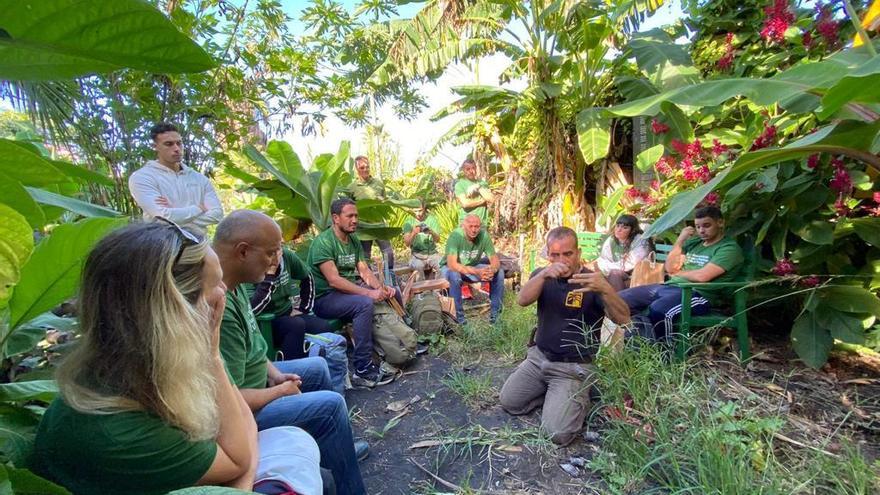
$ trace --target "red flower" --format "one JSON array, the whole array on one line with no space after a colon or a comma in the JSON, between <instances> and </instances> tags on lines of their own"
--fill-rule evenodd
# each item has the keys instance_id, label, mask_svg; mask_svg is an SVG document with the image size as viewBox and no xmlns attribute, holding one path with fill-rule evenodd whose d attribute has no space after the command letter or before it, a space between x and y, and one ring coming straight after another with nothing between
<instances>
[{"instance_id":1,"label":"red flower","mask_svg":"<svg viewBox=\"0 0 880 495\"><path fill-rule=\"evenodd\" d=\"M703 148L699 140L695 139L693 142L688 144L686 148L686 153L687 157L699 162L702 161Z\"/></svg>"},{"instance_id":2,"label":"red flower","mask_svg":"<svg viewBox=\"0 0 880 495\"><path fill-rule=\"evenodd\" d=\"M627 197L634 199L639 198L641 194L639 190L638 189L634 187L630 187L626 192Z\"/></svg>"},{"instance_id":3,"label":"red flower","mask_svg":"<svg viewBox=\"0 0 880 495\"><path fill-rule=\"evenodd\" d=\"M713 139L712 156L717 159L720 155L729 151L729 147L723 144L717 139Z\"/></svg>"},{"instance_id":4,"label":"red flower","mask_svg":"<svg viewBox=\"0 0 880 495\"><path fill-rule=\"evenodd\" d=\"M670 145L679 155L683 156L687 156L688 148L688 144L675 138L671 140Z\"/></svg>"},{"instance_id":5,"label":"red flower","mask_svg":"<svg viewBox=\"0 0 880 495\"><path fill-rule=\"evenodd\" d=\"M650 205L656 204L659 201L649 193L651 192L646 191L641 194L641 199L645 204Z\"/></svg>"},{"instance_id":6,"label":"red flower","mask_svg":"<svg viewBox=\"0 0 880 495\"><path fill-rule=\"evenodd\" d=\"M669 126L660 122L653 118L651 122L651 127L652 133L656 135L665 133L671 130Z\"/></svg>"},{"instance_id":7,"label":"red flower","mask_svg":"<svg viewBox=\"0 0 880 495\"><path fill-rule=\"evenodd\" d=\"M844 217L848 215L851 210L846 204L842 195L840 195L834 204L834 208L837 215Z\"/></svg>"},{"instance_id":8,"label":"red flower","mask_svg":"<svg viewBox=\"0 0 880 495\"><path fill-rule=\"evenodd\" d=\"M852 189L852 179L847 170L843 166L835 169L834 175L829 185L831 189L841 194L849 194Z\"/></svg>"},{"instance_id":9,"label":"red flower","mask_svg":"<svg viewBox=\"0 0 880 495\"><path fill-rule=\"evenodd\" d=\"M677 166L675 159L669 156L663 156L656 162L654 166L658 173L662 175L667 176L671 175Z\"/></svg>"},{"instance_id":10,"label":"red flower","mask_svg":"<svg viewBox=\"0 0 880 495\"><path fill-rule=\"evenodd\" d=\"M830 5L821 5L821 4L816 7L818 14L816 21L816 29L821 36L829 46L836 46L839 41L839 23L832 18L833 13Z\"/></svg>"},{"instance_id":11,"label":"red flower","mask_svg":"<svg viewBox=\"0 0 880 495\"><path fill-rule=\"evenodd\" d=\"M654 190L659 190L661 185L659 180L658 182L656 179L651 181L650 188ZM879 195L880 195L880 193L874 193Z\"/></svg>"},{"instance_id":12,"label":"red flower","mask_svg":"<svg viewBox=\"0 0 880 495\"><path fill-rule=\"evenodd\" d=\"M730 32L726 33L725 46L725 51L724 53L717 62L717 65L720 70L725 71L729 70L733 65L734 53L734 49L732 43L734 36L734 34Z\"/></svg>"},{"instance_id":13,"label":"red flower","mask_svg":"<svg viewBox=\"0 0 880 495\"><path fill-rule=\"evenodd\" d=\"M708 166L703 165L697 172L699 180L704 183L708 182L711 178L711 172Z\"/></svg>"},{"instance_id":14,"label":"red flower","mask_svg":"<svg viewBox=\"0 0 880 495\"><path fill-rule=\"evenodd\" d=\"M765 123L765 127L762 133L754 142L749 151L753 151L765 148L775 144L776 138L776 134L777 130L775 126L769 125Z\"/></svg>"},{"instance_id":15,"label":"red flower","mask_svg":"<svg viewBox=\"0 0 880 495\"><path fill-rule=\"evenodd\" d=\"M796 274L796 267L794 263L786 258L784 258L777 261L775 265L771 271L774 275L781 276L786 276Z\"/></svg>"},{"instance_id":16,"label":"red flower","mask_svg":"<svg viewBox=\"0 0 880 495\"><path fill-rule=\"evenodd\" d=\"M708 204L706 205L716 206L718 205L720 201L720 197L717 192L712 191L704 199L704 203Z\"/></svg>"},{"instance_id":17,"label":"red flower","mask_svg":"<svg viewBox=\"0 0 880 495\"><path fill-rule=\"evenodd\" d=\"M765 8L766 19L763 28L760 33L763 38L769 42L774 43L780 43L784 41L784 35L789 26L796 21L796 18L789 8L788 0L774 0L774 4Z\"/></svg>"},{"instance_id":18,"label":"red flower","mask_svg":"<svg viewBox=\"0 0 880 495\"><path fill-rule=\"evenodd\" d=\"M804 47L808 48L808 49L812 47L813 42L812 33L809 31L804 31L802 34L802 43Z\"/></svg>"},{"instance_id":19,"label":"red flower","mask_svg":"<svg viewBox=\"0 0 880 495\"><path fill-rule=\"evenodd\" d=\"M876 191L874 192L873 193L872 198L874 202L880 204L880 192Z\"/></svg>"},{"instance_id":20,"label":"red flower","mask_svg":"<svg viewBox=\"0 0 880 495\"><path fill-rule=\"evenodd\" d=\"M810 288L819 285L820 281L819 277L815 276L816 275L812 275L801 279L799 282L801 286Z\"/></svg>"},{"instance_id":21,"label":"red flower","mask_svg":"<svg viewBox=\"0 0 880 495\"><path fill-rule=\"evenodd\" d=\"M808 157L807 162L807 167L810 169L814 170L819 166L820 162L820 154L813 154Z\"/></svg>"}]
</instances>

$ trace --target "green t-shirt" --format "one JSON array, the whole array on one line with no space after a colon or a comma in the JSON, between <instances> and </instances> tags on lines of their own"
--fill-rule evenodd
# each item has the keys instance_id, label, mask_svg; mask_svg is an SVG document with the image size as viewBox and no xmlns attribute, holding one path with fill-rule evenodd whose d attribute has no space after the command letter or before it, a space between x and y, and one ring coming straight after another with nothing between
<instances>
[{"instance_id":1,"label":"green t-shirt","mask_svg":"<svg viewBox=\"0 0 880 495\"><path fill-rule=\"evenodd\" d=\"M258 311L259 314L266 313L277 315L289 315L293 309L291 297L301 293L299 284L311 278L311 272L306 265L291 249L284 247L282 251L282 263L276 278L273 282L274 286L269 302ZM250 298L256 289L255 284L243 284Z\"/></svg>"},{"instance_id":2,"label":"green t-shirt","mask_svg":"<svg viewBox=\"0 0 880 495\"><path fill-rule=\"evenodd\" d=\"M682 247L682 251L686 258L681 271L687 271L700 269L710 262L724 269L724 273L711 282L734 282L738 275L744 259L740 246L732 239L726 237L710 246L704 246L702 239L696 237L686 240ZM729 293L729 289L721 288L708 289L702 288L697 291L709 300L710 304L717 305L725 295ZM673 285L680 282L688 282L685 278L673 276L665 283Z\"/></svg>"},{"instance_id":3,"label":"green t-shirt","mask_svg":"<svg viewBox=\"0 0 880 495\"><path fill-rule=\"evenodd\" d=\"M378 178L372 176L367 181L363 182L357 179L349 186L350 197L356 201L367 199L385 199L386 196L384 183Z\"/></svg>"},{"instance_id":4,"label":"green t-shirt","mask_svg":"<svg viewBox=\"0 0 880 495\"><path fill-rule=\"evenodd\" d=\"M475 192L469 193L472 188L476 190L475 185L488 188L488 184L484 181L471 181L465 178L461 178L455 183L454 192L456 198L463 195L470 199L478 198L480 194ZM489 218L488 213L488 209L486 205L476 207L467 209L463 207L459 204L459 223L461 223L466 215L471 214L477 215L481 220L483 227L487 228Z\"/></svg>"},{"instance_id":5,"label":"green t-shirt","mask_svg":"<svg viewBox=\"0 0 880 495\"><path fill-rule=\"evenodd\" d=\"M481 259L485 256L491 256L495 254L494 246L490 238L488 232L482 228L473 242L469 241L461 228L456 228L449 236L446 245L445 254L441 262L441 266L446 264L447 256L451 255L455 255L461 264L467 266L474 266L479 264Z\"/></svg>"},{"instance_id":6,"label":"green t-shirt","mask_svg":"<svg viewBox=\"0 0 880 495\"><path fill-rule=\"evenodd\" d=\"M214 440L190 441L182 430L171 426L155 415L141 411L122 412L111 414L87 414L72 409L60 398L56 398L46 411L37 429L34 447L28 466L32 471L66 488L76 495L143 495L160 494L195 485L210 469L216 454L217 446Z\"/></svg>"},{"instance_id":7,"label":"green t-shirt","mask_svg":"<svg viewBox=\"0 0 880 495\"><path fill-rule=\"evenodd\" d=\"M319 266L327 261L333 261L340 275L351 282L356 283L359 276L357 269L357 264L365 259L361 243L355 234L349 234L347 243L341 242L334 233L333 228L328 228L315 237L310 246L307 261L308 265L312 272L315 282L315 297L317 298L329 292L331 288L320 270Z\"/></svg>"},{"instance_id":8,"label":"green t-shirt","mask_svg":"<svg viewBox=\"0 0 880 495\"><path fill-rule=\"evenodd\" d=\"M268 374L266 353L268 346L260 331L252 310L247 292L244 286L240 284L235 290L226 292L227 300L220 331L220 350L230 379L238 388L251 389L261 389L266 387Z\"/></svg>"},{"instance_id":9,"label":"green t-shirt","mask_svg":"<svg viewBox=\"0 0 880 495\"><path fill-rule=\"evenodd\" d=\"M437 252L436 243L432 235L419 232L412 241L410 248L413 253L425 255L431 255ZM417 224L425 223L434 233L439 233L439 224L437 218L433 215L428 215L423 222L412 216L405 221L402 230L404 234L410 233Z\"/></svg>"}]
</instances>

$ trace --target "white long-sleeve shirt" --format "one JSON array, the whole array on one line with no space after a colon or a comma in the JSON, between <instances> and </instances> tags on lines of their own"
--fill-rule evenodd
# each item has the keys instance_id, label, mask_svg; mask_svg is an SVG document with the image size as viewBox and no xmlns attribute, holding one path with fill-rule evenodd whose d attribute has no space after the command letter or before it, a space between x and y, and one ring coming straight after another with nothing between
<instances>
[{"instance_id":1,"label":"white long-sleeve shirt","mask_svg":"<svg viewBox=\"0 0 880 495\"><path fill-rule=\"evenodd\" d=\"M207 226L218 223L223 217L222 205L209 179L195 170L182 165L180 171L176 172L152 159L143 167L133 173L129 179L129 187L134 200L143 210L144 218L148 220L160 216L172 221L183 227L203 235ZM161 206L156 202L160 196L166 198L171 206ZM207 210L203 212L199 205L204 205Z\"/></svg>"},{"instance_id":2,"label":"white long-sleeve shirt","mask_svg":"<svg viewBox=\"0 0 880 495\"><path fill-rule=\"evenodd\" d=\"M650 247L647 241L638 235L633 239L629 248L622 256L615 256L614 250L612 244L618 242L612 233L606 240L602 247L597 263L600 270L606 276L613 270L619 270L627 272L632 271L636 264L647 256L650 251Z\"/></svg>"}]
</instances>

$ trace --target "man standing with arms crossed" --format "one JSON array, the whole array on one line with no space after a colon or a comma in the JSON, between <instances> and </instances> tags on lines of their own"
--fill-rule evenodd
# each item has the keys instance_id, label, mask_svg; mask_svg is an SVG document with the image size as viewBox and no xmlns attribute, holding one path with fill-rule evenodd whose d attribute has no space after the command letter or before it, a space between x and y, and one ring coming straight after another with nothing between
<instances>
[{"instance_id":1,"label":"man standing with arms crossed","mask_svg":"<svg viewBox=\"0 0 880 495\"><path fill-rule=\"evenodd\" d=\"M477 216L480 220L485 229L488 225L489 218L488 209L488 205L493 201L494 197L485 181L477 179L477 174L476 163L471 159L466 159L461 166L461 170L463 177L456 181L454 188L454 193L459 205L459 222L462 222L467 215L472 214Z\"/></svg>"},{"instance_id":2,"label":"man standing with arms crossed","mask_svg":"<svg viewBox=\"0 0 880 495\"><path fill-rule=\"evenodd\" d=\"M384 184L381 180L371 175L370 164L368 158L364 156L357 156L355 159L355 169L357 176L356 180L349 188L351 198L356 201L368 199L381 200L386 200L386 192ZM394 268L394 253L390 241L382 239L375 240L388 263L389 270ZM373 240L362 240L361 243L364 255L370 259Z\"/></svg>"},{"instance_id":3,"label":"man standing with arms crossed","mask_svg":"<svg viewBox=\"0 0 880 495\"><path fill-rule=\"evenodd\" d=\"M150 134L157 157L132 174L129 179L129 189L135 201L143 211L144 218L148 220L159 216L174 222L184 228L203 235L208 226L218 223L223 217L223 209L214 189L207 177L181 163L183 151L181 137L176 127L166 123L159 123L151 129Z\"/></svg>"}]
</instances>

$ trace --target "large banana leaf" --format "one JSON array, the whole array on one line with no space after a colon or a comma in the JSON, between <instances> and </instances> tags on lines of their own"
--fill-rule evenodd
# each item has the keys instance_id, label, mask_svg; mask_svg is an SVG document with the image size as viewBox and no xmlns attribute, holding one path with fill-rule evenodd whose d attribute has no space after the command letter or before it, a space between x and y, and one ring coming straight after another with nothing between
<instances>
[{"instance_id":1,"label":"large banana leaf","mask_svg":"<svg viewBox=\"0 0 880 495\"><path fill-rule=\"evenodd\" d=\"M117 218L123 215L121 213L109 208L82 201L78 199L58 194L41 189L29 187L24 187L34 200L39 203L63 208L74 213L87 217L100 217Z\"/></svg>"},{"instance_id":2,"label":"large banana leaf","mask_svg":"<svg viewBox=\"0 0 880 495\"><path fill-rule=\"evenodd\" d=\"M0 172L0 200L22 214L33 229L38 229L45 225L46 221L45 215L40 207L21 183L4 173Z\"/></svg>"},{"instance_id":3,"label":"large banana leaf","mask_svg":"<svg viewBox=\"0 0 880 495\"><path fill-rule=\"evenodd\" d=\"M21 270L33 251L34 243L32 230L25 217L9 206L0 203L0 308L4 308L11 289L20 280Z\"/></svg>"},{"instance_id":4,"label":"large banana leaf","mask_svg":"<svg viewBox=\"0 0 880 495\"><path fill-rule=\"evenodd\" d=\"M684 46L675 44L667 33L659 29L652 30L634 35L628 46L636 57L638 66L647 73L653 85L665 91L697 83L700 81L699 73Z\"/></svg>"},{"instance_id":5,"label":"large banana leaf","mask_svg":"<svg viewBox=\"0 0 880 495\"><path fill-rule=\"evenodd\" d=\"M134 0L6 0L0 10L0 78L10 80L47 80L66 79L93 73L109 72L126 67L152 72L165 73L199 72L215 67L216 63L205 51L177 29L171 21L146 1Z\"/></svg>"},{"instance_id":6,"label":"large banana leaf","mask_svg":"<svg viewBox=\"0 0 880 495\"><path fill-rule=\"evenodd\" d=\"M21 146L17 142L5 139L0 139L0 172L28 186L40 187L69 181L69 178L56 168L52 163L29 148Z\"/></svg>"}]
</instances>

